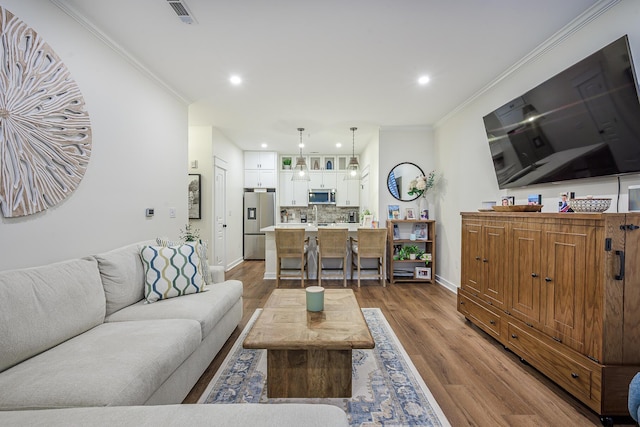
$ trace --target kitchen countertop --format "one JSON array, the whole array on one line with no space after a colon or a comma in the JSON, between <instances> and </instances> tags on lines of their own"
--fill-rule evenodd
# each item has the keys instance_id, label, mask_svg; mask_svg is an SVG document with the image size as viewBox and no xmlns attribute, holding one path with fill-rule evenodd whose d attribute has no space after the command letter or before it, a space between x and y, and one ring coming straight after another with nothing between
<instances>
[{"instance_id":1,"label":"kitchen countertop","mask_svg":"<svg viewBox=\"0 0 640 427\"><path fill-rule=\"evenodd\" d=\"M262 232L274 232L276 227L287 228L305 228L306 231L311 232L317 232L319 227L330 228L347 228L351 232L355 232L360 227L360 223L330 223L326 225L322 225L316 226L312 223L292 223L280 223L273 226L266 227L259 230Z\"/></svg>"}]
</instances>

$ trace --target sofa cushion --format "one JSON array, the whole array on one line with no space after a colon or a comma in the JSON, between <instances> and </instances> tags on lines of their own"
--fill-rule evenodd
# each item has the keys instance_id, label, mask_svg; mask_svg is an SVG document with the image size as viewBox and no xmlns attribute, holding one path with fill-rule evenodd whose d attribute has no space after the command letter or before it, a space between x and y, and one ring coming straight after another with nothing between
<instances>
[{"instance_id":1,"label":"sofa cushion","mask_svg":"<svg viewBox=\"0 0 640 427\"><path fill-rule=\"evenodd\" d=\"M96 255L106 298L106 316L114 312L139 301L144 298L144 267L139 255L140 247L151 242L141 242Z\"/></svg>"},{"instance_id":2,"label":"sofa cushion","mask_svg":"<svg viewBox=\"0 0 640 427\"><path fill-rule=\"evenodd\" d=\"M59 344L102 323L105 315L105 297L96 261L93 257L67 261L34 268L5 271L0 271L0 372L20 362Z\"/></svg>"},{"instance_id":3,"label":"sofa cushion","mask_svg":"<svg viewBox=\"0 0 640 427\"><path fill-rule=\"evenodd\" d=\"M107 322L161 319L191 319L200 322L203 338L208 335L218 322L237 301L242 297L243 289L242 282L235 280L230 280L209 286L207 292L188 295L178 298L163 300L153 304L146 304L142 301L106 317Z\"/></svg>"},{"instance_id":4,"label":"sofa cushion","mask_svg":"<svg viewBox=\"0 0 640 427\"><path fill-rule=\"evenodd\" d=\"M0 393L0 410L60 408L82 406L111 406L143 404L158 388L191 354L201 343L200 325L194 320L167 320L105 323L5 371L0 376L0 390L11 390L11 393Z\"/></svg>"},{"instance_id":5,"label":"sofa cushion","mask_svg":"<svg viewBox=\"0 0 640 427\"><path fill-rule=\"evenodd\" d=\"M109 427L115 426L124 427L181 427L185 426L196 427L258 427L345 427L349 425L345 412L338 407L324 404L290 404L224 404L137 406L106 408L76 408L52 410L26 411L10 411L0 412L0 425L40 427L76 426Z\"/></svg>"},{"instance_id":6,"label":"sofa cushion","mask_svg":"<svg viewBox=\"0 0 640 427\"><path fill-rule=\"evenodd\" d=\"M184 244L176 246L160 246L146 245L140 248L140 256L145 267L145 300L150 303L166 299L204 291L204 283L201 270L200 257L194 245Z\"/></svg>"},{"instance_id":7,"label":"sofa cushion","mask_svg":"<svg viewBox=\"0 0 640 427\"><path fill-rule=\"evenodd\" d=\"M197 241L192 241L184 242L171 240L165 237L156 237L156 243L161 246L177 246L183 244L188 244L194 246L200 258L200 273L202 274L205 287L211 283L211 277L209 273L208 256L208 246L205 242L201 240Z\"/></svg>"}]
</instances>

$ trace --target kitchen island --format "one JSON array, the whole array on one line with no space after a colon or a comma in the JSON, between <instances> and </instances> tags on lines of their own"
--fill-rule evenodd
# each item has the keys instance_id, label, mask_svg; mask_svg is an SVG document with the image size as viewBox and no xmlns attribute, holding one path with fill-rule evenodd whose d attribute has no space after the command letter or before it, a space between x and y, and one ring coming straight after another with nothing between
<instances>
[{"instance_id":1,"label":"kitchen island","mask_svg":"<svg viewBox=\"0 0 640 427\"><path fill-rule=\"evenodd\" d=\"M266 236L265 243L265 268L264 279L276 279L276 257L275 228L305 228L305 236L309 237L309 245L307 255L308 271L309 279L315 280L317 271L317 250L316 239L318 227L345 228L349 230L349 237L357 237L357 231L360 226L358 223L340 223L321 225L317 226L311 223L283 223L263 228L260 231L264 232ZM295 260L289 259L289 260L284 259L282 264L288 268L295 268L300 264ZM332 267L339 266L340 260L329 259L329 260L324 259L323 265ZM370 262L371 268L375 268L375 260L367 260L362 264L368 268ZM351 266L351 251L348 247L348 255L347 262ZM354 278L358 277L356 272ZM282 279L286 280L286 277Z\"/></svg>"}]
</instances>

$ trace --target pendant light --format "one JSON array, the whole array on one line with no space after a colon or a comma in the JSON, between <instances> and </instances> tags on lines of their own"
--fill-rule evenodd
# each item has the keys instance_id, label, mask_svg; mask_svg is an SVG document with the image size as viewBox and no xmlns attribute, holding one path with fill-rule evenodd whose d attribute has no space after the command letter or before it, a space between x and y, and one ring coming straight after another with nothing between
<instances>
[{"instance_id":1,"label":"pendant light","mask_svg":"<svg viewBox=\"0 0 640 427\"><path fill-rule=\"evenodd\" d=\"M302 132L306 129L302 128L298 128L300 135L300 141L299 145L300 151L300 156L296 160L296 164L294 168L294 172L292 176L292 181L309 181L310 178L306 161L302 154L302 147L304 146L302 140Z\"/></svg>"},{"instance_id":2,"label":"pendant light","mask_svg":"<svg viewBox=\"0 0 640 427\"><path fill-rule=\"evenodd\" d=\"M352 140L352 156L347 167L347 172L343 180L360 180L360 169L358 161L355 155L355 131L358 129L355 127L351 127L350 129L353 135Z\"/></svg>"}]
</instances>

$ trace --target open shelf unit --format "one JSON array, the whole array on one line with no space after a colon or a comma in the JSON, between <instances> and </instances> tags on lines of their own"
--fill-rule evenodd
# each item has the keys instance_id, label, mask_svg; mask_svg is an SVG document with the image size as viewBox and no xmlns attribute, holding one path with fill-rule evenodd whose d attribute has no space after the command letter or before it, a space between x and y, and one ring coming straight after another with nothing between
<instances>
[{"instance_id":1,"label":"open shelf unit","mask_svg":"<svg viewBox=\"0 0 640 427\"><path fill-rule=\"evenodd\" d=\"M398 282L414 282L435 283L436 240L435 227L435 220L420 220L387 220L388 241L387 272L387 276L391 284ZM431 256L431 260L428 267L425 265L425 261L420 259L412 260L395 260L395 256L401 248L409 245L415 245ZM416 276L416 267L427 268L430 270L422 270L420 275ZM419 234L420 229L424 229L425 236L421 239ZM417 234L416 239L412 240L410 234Z\"/></svg>"}]
</instances>

